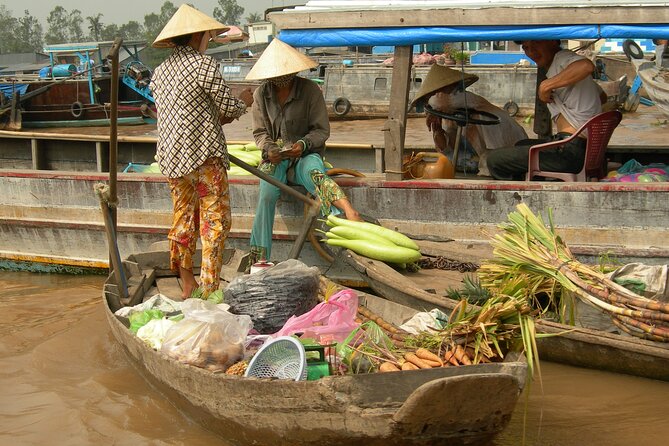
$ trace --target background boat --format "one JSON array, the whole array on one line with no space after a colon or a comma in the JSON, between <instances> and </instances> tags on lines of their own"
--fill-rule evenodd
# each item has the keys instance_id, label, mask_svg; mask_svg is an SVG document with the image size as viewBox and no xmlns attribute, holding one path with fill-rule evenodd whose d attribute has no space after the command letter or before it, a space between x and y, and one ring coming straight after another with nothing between
<instances>
[{"instance_id":1,"label":"background boat","mask_svg":"<svg viewBox=\"0 0 669 446\"><path fill-rule=\"evenodd\" d=\"M643 85L645 90L649 97L659 109L663 112L665 116L669 118L669 70L665 68L659 68L654 61L642 59L633 59L632 62Z\"/></svg>"},{"instance_id":2,"label":"background boat","mask_svg":"<svg viewBox=\"0 0 669 446\"><path fill-rule=\"evenodd\" d=\"M50 63L37 73L17 73L0 78L4 100L0 109L1 125L14 130L24 127L53 127L109 125L112 75L106 58L112 42L88 42L45 46L44 51L49 57ZM144 116L149 116L153 100L148 89L152 71L139 60L138 52L147 44L140 41L125 42L123 71L119 77L118 93L119 97L118 123L122 125L144 124Z\"/></svg>"}]
</instances>

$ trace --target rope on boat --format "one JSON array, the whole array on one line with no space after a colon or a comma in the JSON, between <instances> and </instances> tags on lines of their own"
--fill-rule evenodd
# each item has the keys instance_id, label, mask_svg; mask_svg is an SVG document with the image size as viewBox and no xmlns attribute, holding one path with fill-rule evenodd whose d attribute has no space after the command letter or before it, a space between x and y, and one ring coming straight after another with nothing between
<instances>
[{"instance_id":1,"label":"rope on boat","mask_svg":"<svg viewBox=\"0 0 669 446\"><path fill-rule=\"evenodd\" d=\"M460 273L477 271L479 268L478 264L470 262L462 262L441 256L437 256L436 258L432 258L424 257L417 262L420 268L425 269L429 269L452 270L462 272Z\"/></svg>"},{"instance_id":2,"label":"rope on boat","mask_svg":"<svg viewBox=\"0 0 669 446\"><path fill-rule=\"evenodd\" d=\"M96 183L93 188L101 203L107 204L110 207L116 208L119 202L113 202L111 201L109 184L101 183Z\"/></svg>"}]
</instances>

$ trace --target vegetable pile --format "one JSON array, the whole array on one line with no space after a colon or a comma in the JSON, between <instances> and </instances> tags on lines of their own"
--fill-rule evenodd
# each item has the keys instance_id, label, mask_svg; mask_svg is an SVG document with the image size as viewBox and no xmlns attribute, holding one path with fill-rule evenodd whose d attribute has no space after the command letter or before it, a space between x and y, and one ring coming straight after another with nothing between
<instances>
[{"instance_id":1,"label":"vegetable pile","mask_svg":"<svg viewBox=\"0 0 669 446\"><path fill-rule=\"evenodd\" d=\"M253 143L243 145L241 144L232 144L227 146L228 153L234 156L252 166L257 167L262 160L262 151ZM230 170L228 171L228 175L252 175L251 173L231 162Z\"/></svg>"},{"instance_id":2,"label":"vegetable pile","mask_svg":"<svg viewBox=\"0 0 669 446\"><path fill-rule=\"evenodd\" d=\"M329 215L325 222L331 228L325 233L327 245L345 248L363 256L373 259L404 266L420 259L421 255L418 245L408 237L398 232L372 223L352 221Z\"/></svg>"},{"instance_id":3,"label":"vegetable pile","mask_svg":"<svg viewBox=\"0 0 669 446\"><path fill-rule=\"evenodd\" d=\"M416 335L403 332L363 307L359 307L359 317L363 322L338 349L350 372L357 373L401 371L476 364L502 361L508 352L523 350L528 358L529 374L533 374L533 367L538 367L532 311L521 296L500 295L491 298L481 307L471 306L463 299L454 309L445 328L429 332L425 331Z\"/></svg>"},{"instance_id":4,"label":"vegetable pile","mask_svg":"<svg viewBox=\"0 0 669 446\"><path fill-rule=\"evenodd\" d=\"M519 204L516 211L508 215L509 222L499 226L503 231L492 239L494 257L482 265L479 271L482 285L494 292L507 288L512 283L525 292L527 299L537 301L537 307L552 308L557 312L562 322L573 323L574 317L573 295L609 313L614 323L622 330L637 337L665 342L669 342L669 304L645 298L618 284L596 269L578 261L563 241L555 232L551 210L548 211L549 222L548 226L524 204ZM539 305L538 295L547 295L550 300L549 305Z\"/></svg>"}]
</instances>

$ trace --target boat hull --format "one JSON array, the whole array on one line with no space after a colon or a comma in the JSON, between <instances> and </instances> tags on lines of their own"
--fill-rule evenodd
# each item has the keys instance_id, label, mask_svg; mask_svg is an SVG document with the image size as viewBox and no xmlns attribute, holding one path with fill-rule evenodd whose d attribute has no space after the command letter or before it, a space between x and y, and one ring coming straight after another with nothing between
<instances>
[{"instance_id":1,"label":"boat hull","mask_svg":"<svg viewBox=\"0 0 669 446\"><path fill-rule=\"evenodd\" d=\"M113 300L103 291L105 312L113 337L148 379L153 384L191 417L232 444L277 446L300 445L338 446L345 445L487 445L508 423L525 382L528 365L522 360L511 361L512 354L507 355L507 362L404 372L324 377L317 381L300 381L257 379L215 373L177 362L150 348L130 332L123 320L112 313ZM154 277L167 268L168 252L146 253L130 258L135 270L145 274L153 267ZM373 296L364 296L360 302L379 314L398 318L400 314L413 314L411 310ZM105 288L116 283L111 275ZM152 284L144 282L141 286L148 291ZM132 274L127 282L134 282Z\"/></svg>"},{"instance_id":2,"label":"boat hull","mask_svg":"<svg viewBox=\"0 0 669 446\"><path fill-rule=\"evenodd\" d=\"M93 79L94 91L90 91L88 78L74 79L59 83L53 81L41 80L29 81L25 96L45 87L50 87L45 91L27 100L21 104L21 126L29 128L97 126L108 126L110 122L111 84L111 76L100 76ZM119 82L118 98L119 102L118 113L118 125L136 125L145 123L143 118L142 105L147 101L136 92Z\"/></svg>"},{"instance_id":3,"label":"boat hull","mask_svg":"<svg viewBox=\"0 0 669 446\"><path fill-rule=\"evenodd\" d=\"M537 211L553 208L555 224L572 250L582 258L594 261L603 253L622 262L639 261L656 264L666 263L669 258L669 230L666 226L669 204L666 198L668 183L544 183L436 180L393 182L371 176L364 179L343 178L337 179L358 209L390 227L408 234L414 239L461 240L476 246L485 246L497 227L521 200ZM108 260L99 202L93 191L94 184L108 181L107 174L19 170L0 170L0 258L11 260L51 259L54 263L95 262L105 268ZM165 177L157 174L118 174L119 213L118 232L120 250L123 256L145 250L154 242L165 239L171 223L172 203ZM230 246L246 249L258 197L258 180L254 178L231 177L230 184L233 219ZM274 236L277 259L286 258L290 246L297 236L304 217L303 204L283 195L278 204ZM303 257L309 264L326 265L314 250L307 245Z\"/></svg>"},{"instance_id":4,"label":"boat hull","mask_svg":"<svg viewBox=\"0 0 669 446\"><path fill-rule=\"evenodd\" d=\"M633 63L642 82L645 91L659 109L663 112L666 117L669 117L669 70L665 69L658 69L655 62L644 60L638 60L634 59Z\"/></svg>"},{"instance_id":5,"label":"boat hull","mask_svg":"<svg viewBox=\"0 0 669 446\"><path fill-rule=\"evenodd\" d=\"M355 118L387 117L389 112L393 67L380 64L364 64L348 67L340 64L326 66L323 91L330 115L336 118L350 119ZM508 102L515 103L522 115L534 110L534 99L536 87L536 68L513 66L486 66L468 65L464 69L467 73L479 76L480 80L467 89L480 95L501 108ZM430 66L412 66L409 97L413 99L427 75ZM344 114L341 100L346 100L350 105ZM417 112L422 115L423 110Z\"/></svg>"}]
</instances>

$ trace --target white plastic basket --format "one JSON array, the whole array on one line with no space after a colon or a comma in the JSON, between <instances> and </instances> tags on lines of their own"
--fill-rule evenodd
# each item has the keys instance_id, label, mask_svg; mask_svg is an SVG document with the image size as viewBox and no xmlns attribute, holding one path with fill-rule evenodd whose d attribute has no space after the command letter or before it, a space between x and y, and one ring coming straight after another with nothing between
<instances>
[{"instance_id":1,"label":"white plastic basket","mask_svg":"<svg viewBox=\"0 0 669 446\"><path fill-rule=\"evenodd\" d=\"M282 336L268 342L261 347L251 360L245 372L245 377L288 379L298 381L307 379L307 366L305 349L301 343L296 338L288 336Z\"/></svg>"}]
</instances>

